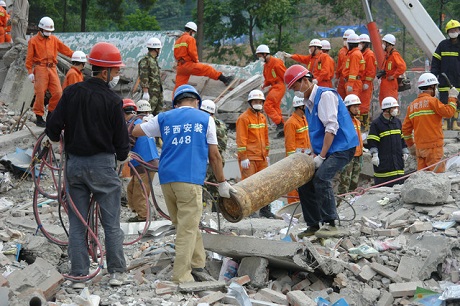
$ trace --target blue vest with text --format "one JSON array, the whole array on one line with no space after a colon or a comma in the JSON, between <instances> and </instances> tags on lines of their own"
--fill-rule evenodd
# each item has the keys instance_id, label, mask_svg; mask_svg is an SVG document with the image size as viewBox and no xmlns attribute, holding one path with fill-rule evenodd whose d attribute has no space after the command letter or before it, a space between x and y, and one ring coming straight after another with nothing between
<instances>
[{"instance_id":1,"label":"blue vest with text","mask_svg":"<svg viewBox=\"0 0 460 306\"><path fill-rule=\"evenodd\" d=\"M154 139L146 136L141 136L136 139L136 143L132 149L132 151L140 155L144 161L149 162L155 159L159 159L159 156ZM138 118L138 119L135 120L134 125L136 125L142 123L142 120ZM133 160L131 162L133 166L138 166L139 164L137 161Z\"/></svg>"},{"instance_id":2,"label":"blue vest with text","mask_svg":"<svg viewBox=\"0 0 460 306\"><path fill-rule=\"evenodd\" d=\"M327 156L335 152L344 151L359 145L358 137L347 109L342 99L334 89L323 87L317 87L317 91L314 100L314 104L311 114L308 108L305 109L305 114L308 122L310 139L314 154L320 154L323 145L325 133L325 128L318 116L318 106L322 93L326 91L331 91L335 93L338 98L338 110L337 119L339 127L333 141L331 146L327 152Z\"/></svg>"},{"instance_id":3,"label":"blue vest with text","mask_svg":"<svg viewBox=\"0 0 460 306\"><path fill-rule=\"evenodd\" d=\"M158 171L159 175L160 184L176 182L180 182L203 185L205 180L208 155L208 147L206 135L209 121L209 114L194 108L185 107L172 110L158 114L158 121L163 142Z\"/></svg>"}]
</instances>

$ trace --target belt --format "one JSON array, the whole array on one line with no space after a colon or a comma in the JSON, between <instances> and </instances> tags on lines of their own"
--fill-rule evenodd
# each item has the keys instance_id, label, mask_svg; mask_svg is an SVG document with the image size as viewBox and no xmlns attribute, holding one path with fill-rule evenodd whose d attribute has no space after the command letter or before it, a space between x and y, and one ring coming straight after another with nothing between
<instances>
[{"instance_id":1,"label":"belt","mask_svg":"<svg viewBox=\"0 0 460 306\"><path fill-rule=\"evenodd\" d=\"M34 65L43 66L50 68L54 67L56 65L53 63L42 63L39 62L35 63L36 64Z\"/></svg>"},{"instance_id":2,"label":"belt","mask_svg":"<svg viewBox=\"0 0 460 306\"><path fill-rule=\"evenodd\" d=\"M356 80L360 80L361 78L362 77L358 76L357 75ZM345 81L348 81L348 77L344 77Z\"/></svg>"}]
</instances>

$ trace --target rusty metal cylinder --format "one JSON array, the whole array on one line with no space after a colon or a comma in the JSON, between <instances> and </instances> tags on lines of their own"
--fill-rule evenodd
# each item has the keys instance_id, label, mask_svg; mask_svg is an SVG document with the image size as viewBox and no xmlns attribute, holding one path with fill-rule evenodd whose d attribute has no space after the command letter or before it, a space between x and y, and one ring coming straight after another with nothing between
<instances>
[{"instance_id":1,"label":"rusty metal cylinder","mask_svg":"<svg viewBox=\"0 0 460 306\"><path fill-rule=\"evenodd\" d=\"M219 206L221 212L226 220L235 223L250 215L275 200L311 180L315 172L315 168L313 158L306 154L298 153L294 153L257 173L239 182L232 186L237 190L236 194L231 193L231 198L223 198Z\"/></svg>"}]
</instances>

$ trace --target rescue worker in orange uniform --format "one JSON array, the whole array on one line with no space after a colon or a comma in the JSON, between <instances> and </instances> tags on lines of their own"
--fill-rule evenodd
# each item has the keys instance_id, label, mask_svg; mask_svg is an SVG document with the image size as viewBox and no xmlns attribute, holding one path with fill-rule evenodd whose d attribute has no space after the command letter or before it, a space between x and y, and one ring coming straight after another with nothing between
<instances>
[{"instance_id":1,"label":"rescue worker in orange uniform","mask_svg":"<svg viewBox=\"0 0 460 306\"><path fill-rule=\"evenodd\" d=\"M248 99L249 106L247 110L239 116L236 122L236 140L239 165L242 180L268 167L269 161L269 148L268 127L266 118L262 111L265 98L262 91L256 89L249 92ZM268 218L272 218L275 216L271 213L269 205L260 209L260 215Z\"/></svg>"},{"instance_id":2,"label":"rescue worker in orange uniform","mask_svg":"<svg viewBox=\"0 0 460 306\"><path fill-rule=\"evenodd\" d=\"M72 65L70 69L68 71L65 78L62 88L64 90L67 86L80 82L84 81L84 77L83 76L82 71L84 68L86 61L86 55L84 52L80 51L75 51L72 56L71 61L72 61Z\"/></svg>"},{"instance_id":3,"label":"rescue worker in orange uniform","mask_svg":"<svg viewBox=\"0 0 460 306\"><path fill-rule=\"evenodd\" d=\"M311 145L308 132L308 124L305 115L305 108L304 99L295 96L293 100L293 105L294 111L291 116L286 122L284 127L285 141L285 145L286 157L294 153L300 153L311 154ZM297 190L294 190L288 193L288 204L290 204L298 201L299 197Z\"/></svg>"},{"instance_id":4,"label":"rescue worker in orange uniform","mask_svg":"<svg viewBox=\"0 0 460 306\"><path fill-rule=\"evenodd\" d=\"M373 82L376 75L377 69L377 61L374 52L370 48L370 39L369 35L365 34L361 34L359 47L363 55L365 63L365 68L362 79L362 89L361 93L359 97L361 103L359 108L360 114L359 118L361 122L364 131L368 131L370 123L369 113L373 92Z\"/></svg>"},{"instance_id":5,"label":"rescue worker in orange uniform","mask_svg":"<svg viewBox=\"0 0 460 306\"><path fill-rule=\"evenodd\" d=\"M358 47L360 40L358 34L350 34L347 39L348 45L348 52L346 56L344 65L342 69L342 75L345 80L345 91L347 95L352 94L359 96L362 90L362 83L361 78L364 74L365 66L364 58L362 53Z\"/></svg>"},{"instance_id":6,"label":"rescue worker in orange uniform","mask_svg":"<svg viewBox=\"0 0 460 306\"><path fill-rule=\"evenodd\" d=\"M7 6L5 1L0 1L0 6L3 7L6 13L5 32L5 38L4 42L8 42L7 43L11 42L11 27L10 14L8 14L7 10Z\"/></svg>"},{"instance_id":7,"label":"rescue worker in orange uniform","mask_svg":"<svg viewBox=\"0 0 460 306\"><path fill-rule=\"evenodd\" d=\"M8 18L9 16L6 10L6 4L4 1L0 1L0 43L4 43L5 41L5 36L6 32L5 30L7 26Z\"/></svg>"},{"instance_id":8,"label":"rescue worker in orange uniform","mask_svg":"<svg viewBox=\"0 0 460 306\"><path fill-rule=\"evenodd\" d=\"M273 123L277 125L276 129L277 133L276 138L284 137L284 121L281 110L281 101L283 98L286 90L284 84L284 75L286 68L283 61L270 55L270 51L268 46L262 44L257 47L256 54L259 60L263 62L264 66L263 70L264 82L262 86L263 90L268 88L268 91L264 105L264 111Z\"/></svg>"},{"instance_id":9,"label":"rescue worker in orange uniform","mask_svg":"<svg viewBox=\"0 0 460 306\"><path fill-rule=\"evenodd\" d=\"M43 120L44 110L44 99L46 90L50 91L51 97L48 107L48 114L50 114L56 107L62 95L62 89L56 68L57 60L57 52L61 53L71 58L73 51L56 37L51 35L54 30L54 23L52 19L48 17L43 17L40 21L38 26L40 31L29 40L25 66L29 73L28 78L34 84L35 96L35 101L33 106L33 110L36 115L36 126L45 127L45 121Z\"/></svg>"},{"instance_id":10,"label":"rescue worker in orange uniform","mask_svg":"<svg viewBox=\"0 0 460 306\"><path fill-rule=\"evenodd\" d=\"M312 39L309 44L309 55L291 54L284 52L285 56L294 60L295 61L306 65L307 69L314 75L313 83L319 86L328 87L331 82L332 77L330 77L331 63L328 55L322 52L322 45L320 39ZM332 68L333 71L333 65Z\"/></svg>"},{"instance_id":11,"label":"rescue worker in orange uniform","mask_svg":"<svg viewBox=\"0 0 460 306\"><path fill-rule=\"evenodd\" d=\"M405 118L402 127L403 136L406 143L411 154L416 156L418 170L425 168L440 161L443 157L444 136L442 128L442 118L449 118L453 117L457 109L458 97L459 91L454 87L450 88L448 92L448 104L443 104L435 95L436 89L439 83L435 75L431 73L423 73L418 80L418 87L421 91L417 98L408 106ZM445 171L445 163L441 163L436 166L431 167L427 170L440 173Z\"/></svg>"},{"instance_id":12,"label":"rescue worker in orange uniform","mask_svg":"<svg viewBox=\"0 0 460 306\"><path fill-rule=\"evenodd\" d=\"M328 68L327 75L325 78L324 84L326 84L322 86L326 87L331 88L333 87L332 80L334 78L336 65L334 59L330 56L329 51L330 53L331 46L330 42L326 40L321 40L322 48L322 52L326 54L327 56L326 58L327 64L324 66ZM330 81L325 81L328 80Z\"/></svg>"},{"instance_id":13,"label":"rescue worker in orange uniform","mask_svg":"<svg viewBox=\"0 0 460 306\"><path fill-rule=\"evenodd\" d=\"M340 96L341 96L343 100L347 95L345 89L345 80L342 73L342 70L344 67L346 59L346 56L348 52L348 44L347 39L349 35L354 34L355 34L354 30L350 29L348 29L344 32L343 37L343 47L339 50L338 55L337 65L335 74L335 78L334 87L338 89L337 90Z\"/></svg>"},{"instance_id":14,"label":"rescue worker in orange uniform","mask_svg":"<svg viewBox=\"0 0 460 306\"><path fill-rule=\"evenodd\" d=\"M224 76L222 72L215 70L212 66L200 63L198 57L196 42L194 37L197 31L197 25L193 22L188 22L185 26L185 31L176 41L174 45L174 56L177 62L177 72L175 82L175 87L173 93L181 85L187 84L191 75L202 76L206 76L212 79L222 81L227 87L234 78L233 76Z\"/></svg>"},{"instance_id":15,"label":"rescue worker in orange uniform","mask_svg":"<svg viewBox=\"0 0 460 306\"><path fill-rule=\"evenodd\" d=\"M387 97L394 97L397 101L398 97L398 77L404 74L406 70L406 64L405 62L399 53L394 47L396 42L396 38L391 34L386 34L382 39L382 47L385 52L385 59L381 68L378 74L381 78L379 97L379 102L381 106L382 100Z\"/></svg>"}]
</instances>

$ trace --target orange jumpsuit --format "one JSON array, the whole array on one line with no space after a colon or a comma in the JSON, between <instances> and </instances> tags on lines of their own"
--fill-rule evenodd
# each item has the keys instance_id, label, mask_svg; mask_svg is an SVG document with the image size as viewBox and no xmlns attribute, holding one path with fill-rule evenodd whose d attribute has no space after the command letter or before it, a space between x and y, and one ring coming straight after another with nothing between
<instances>
[{"instance_id":1,"label":"orange jumpsuit","mask_svg":"<svg viewBox=\"0 0 460 306\"><path fill-rule=\"evenodd\" d=\"M72 66L67 73L62 87L64 89L63 90L68 86L76 83L81 82L84 80L82 72L77 68Z\"/></svg>"},{"instance_id":2,"label":"orange jumpsuit","mask_svg":"<svg viewBox=\"0 0 460 306\"><path fill-rule=\"evenodd\" d=\"M0 6L0 43L4 43L5 41L5 29L7 25L8 14L4 8Z\"/></svg>"},{"instance_id":3,"label":"orange jumpsuit","mask_svg":"<svg viewBox=\"0 0 460 306\"><path fill-rule=\"evenodd\" d=\"M342 75L346 81L344 85L344 88L347 96L349 94L354 94L359 96L362 90L362 85L361 76L363 75L365 68L365 64L362 52L361 52L357 46L347 53L344 65L342 69ZM348 87L352 87L352 91L347 90Z\"/></svg>"},{"instance_id":4,"label":"orange jumpsuit","mask_svg":"<svg viewBox=\"0 0 460 306\"><path fill-rule=\"evenodd\" d=\"M335 75L336 79L338 80L337 85L337 90L339 94L342 98L343 100L346 96L346 94L344 86L345 84L345 80L342 73L342 69L343 69L345 64L347 52L348 52L348 48L344 46L339 50L338 56L337 67Z\"/></svg>"},{"instance_id":5,"label":"orange jumpsuit","mask_svg":"<svg viewBox=\"0 0 460 306\"><path fill-rule=\"evenodd\" d=\"M436 98L426 93L421 93L408 107L402 127L402 131L404 139L409 148L415 143L416 147L417 168L419 170L439 162L443 157L444 136L442 128L442 118L451 118L454 114L457 108L457 98L448 98L448 104L444 104ZM440 173L445 171L445 163L440 163L435 172ZM434 167L428 169L433 172Z\"/></svg>"},{"instance_id":6,"label":"orange jumpsuit","mask_svg":"<svg viewBox=\"0 0 460 306\"><path fill-rule=\"evenodd\" d=\"M406 69L406 64L399 52L393 49L388 53L387 51L383 65L381 69L384 69L386 73L381 79L380 89L379 96L379 100L380 106L384 97L393 97L398 100L398 85L397 78L401 75L405 73ZM387 80L391 76L394 78L391 80Z\"/></svg>"},{"instance_id":7,"label":"orange jumpsuit","mask_svg":"<svg viewBox=\"0 0 460 306\"><path fill-rule=\"evenodd\" d=\"M7 13L7 20L5 28L5 42L11 42L11 22L8 26L8 22L10 19L10 14Z\"/></svg>"},{"instance_id":8,"label":"orange jumpsuit","mask_svg":"<svg viewBox=\"0 0 460 306\"><path fill-rule=\"evenodd\" d=\"M326 64L325 64L323 70L324 68L327 72L327 73L322 81L323 85L319 85L321 84L318 81L318 85L331 88L333 87L332 80L334 78L335 70L335 63L334 59L329 55L330 54L324 53L328 56L324 59L323 63L328 63Z\"/></svg>"},{"instance_id":9,"label":"orange jumpsuit","mask_svg":"<svg viewBox=\"0 0 460 306\"><path fill-rule=\"evenodd\" d=\"M196 42L195 38L191 36L188 32L184 32L176 41L174 45L174 56L177 62L177 73L176 75L174 92L176 88L182 85L187 84L191 75L202 76L206 76L212 79L217 80L222 73L214 69L212 66L200 63L198 57Z\"/></svg>"},{"instance_id":10,"label":"orange jumpsuit","mask_svg":"<svg viewBox=\"0 0 460 306\"><path fill-rule=\"evenodd\" d=\"M241 173L241 178L242 180L260 171L268 166L266 159L269 155L269 147L268 128L265 115L259 112L255 112L252 108L249 108L238 117L236 124L236 140L239 165ZM243 169L241 166L241 160L250 159L250 165L249 169Z\"/></svg>"},{"instance_id":11,"label":"orange jumpsuit","mask_svg":"<svg viewBox=\"0 0 460 306\"><path fill-rule=\"evenodd\" d=\"M269 61L264 64L263 74L264 78L263 88L271 86L265 100L264 106L264 110L268 117L277 125L284 122L280 106L286 90L284 82L284 75L286 68L283 61L270 55Z\"/></svg>"},{"instance_id":12,"label":"orange jumpsuit","mask_svg":"<svg viewBox=\"0 0 460 306\"><path fill-rule=\"evenodd\" d=\"M44 114L44 99L46 90L48 89L51 95L48 107L48 111L51 112L54 110L62 95L62 89L56 68L57 60L57 52L61 53L69 57L73 54L72 50L59 40L56 36L52 35L45 39L40 32L29 40L25 65L29 74L34 73L35 77L34 87L35 93L35 101L33 106L33 110L36 115L43 116Z\"/></svg>"},{"instance_id":13,"label":"orange jumpsuit","mask_svg":"<svg viewBox=\"0 0 460 306\"><path fill-rule=\"evenodd\" d=\"M376 75L377 63L375 55L373 51L368 48L363 52L363 57L365 61L365 69L363 75L362 81L363 85L366 84L370 87L364 91L364 88L359 96L361 102L360 109L360 113L361 115L369 113L373 90L373 81Z\"/></svg>"},{"instance_id":14,"label":"orange jumpsuit","mask_svg":"<svg viewBox=\"0 0 460 306\"><path fill-rule=\"evenodd\" d=\"M306 56L302 55L294 54L291 58L296 61L305 64L307 69L313 74L314 78L318 81L318 85L326 87L332 87L332 83L331 81L333 76L334 75L330 76L330 71L334 69L334 63L332 59L332 64L329 59L331 59L329 55L320 51L319 53L313 56L309 55Z\"/></svg>"},{"instance_id":15,"label":"orange jumpsuit","mask_svg":"<svg viewBox=\"0 0 460 306\"><path fill-rule=\"evenodd\" d=\"M308 124L305 115L301 116L294 112L290 118L286 122L284 126L285 143L286 157L298 151L305 152L306 148L311 150L311 145L308 132ZM298 201L299 196L297 190L294 190L288 193L288 203L290 204Z\"/></svg>"}]
</instances>

